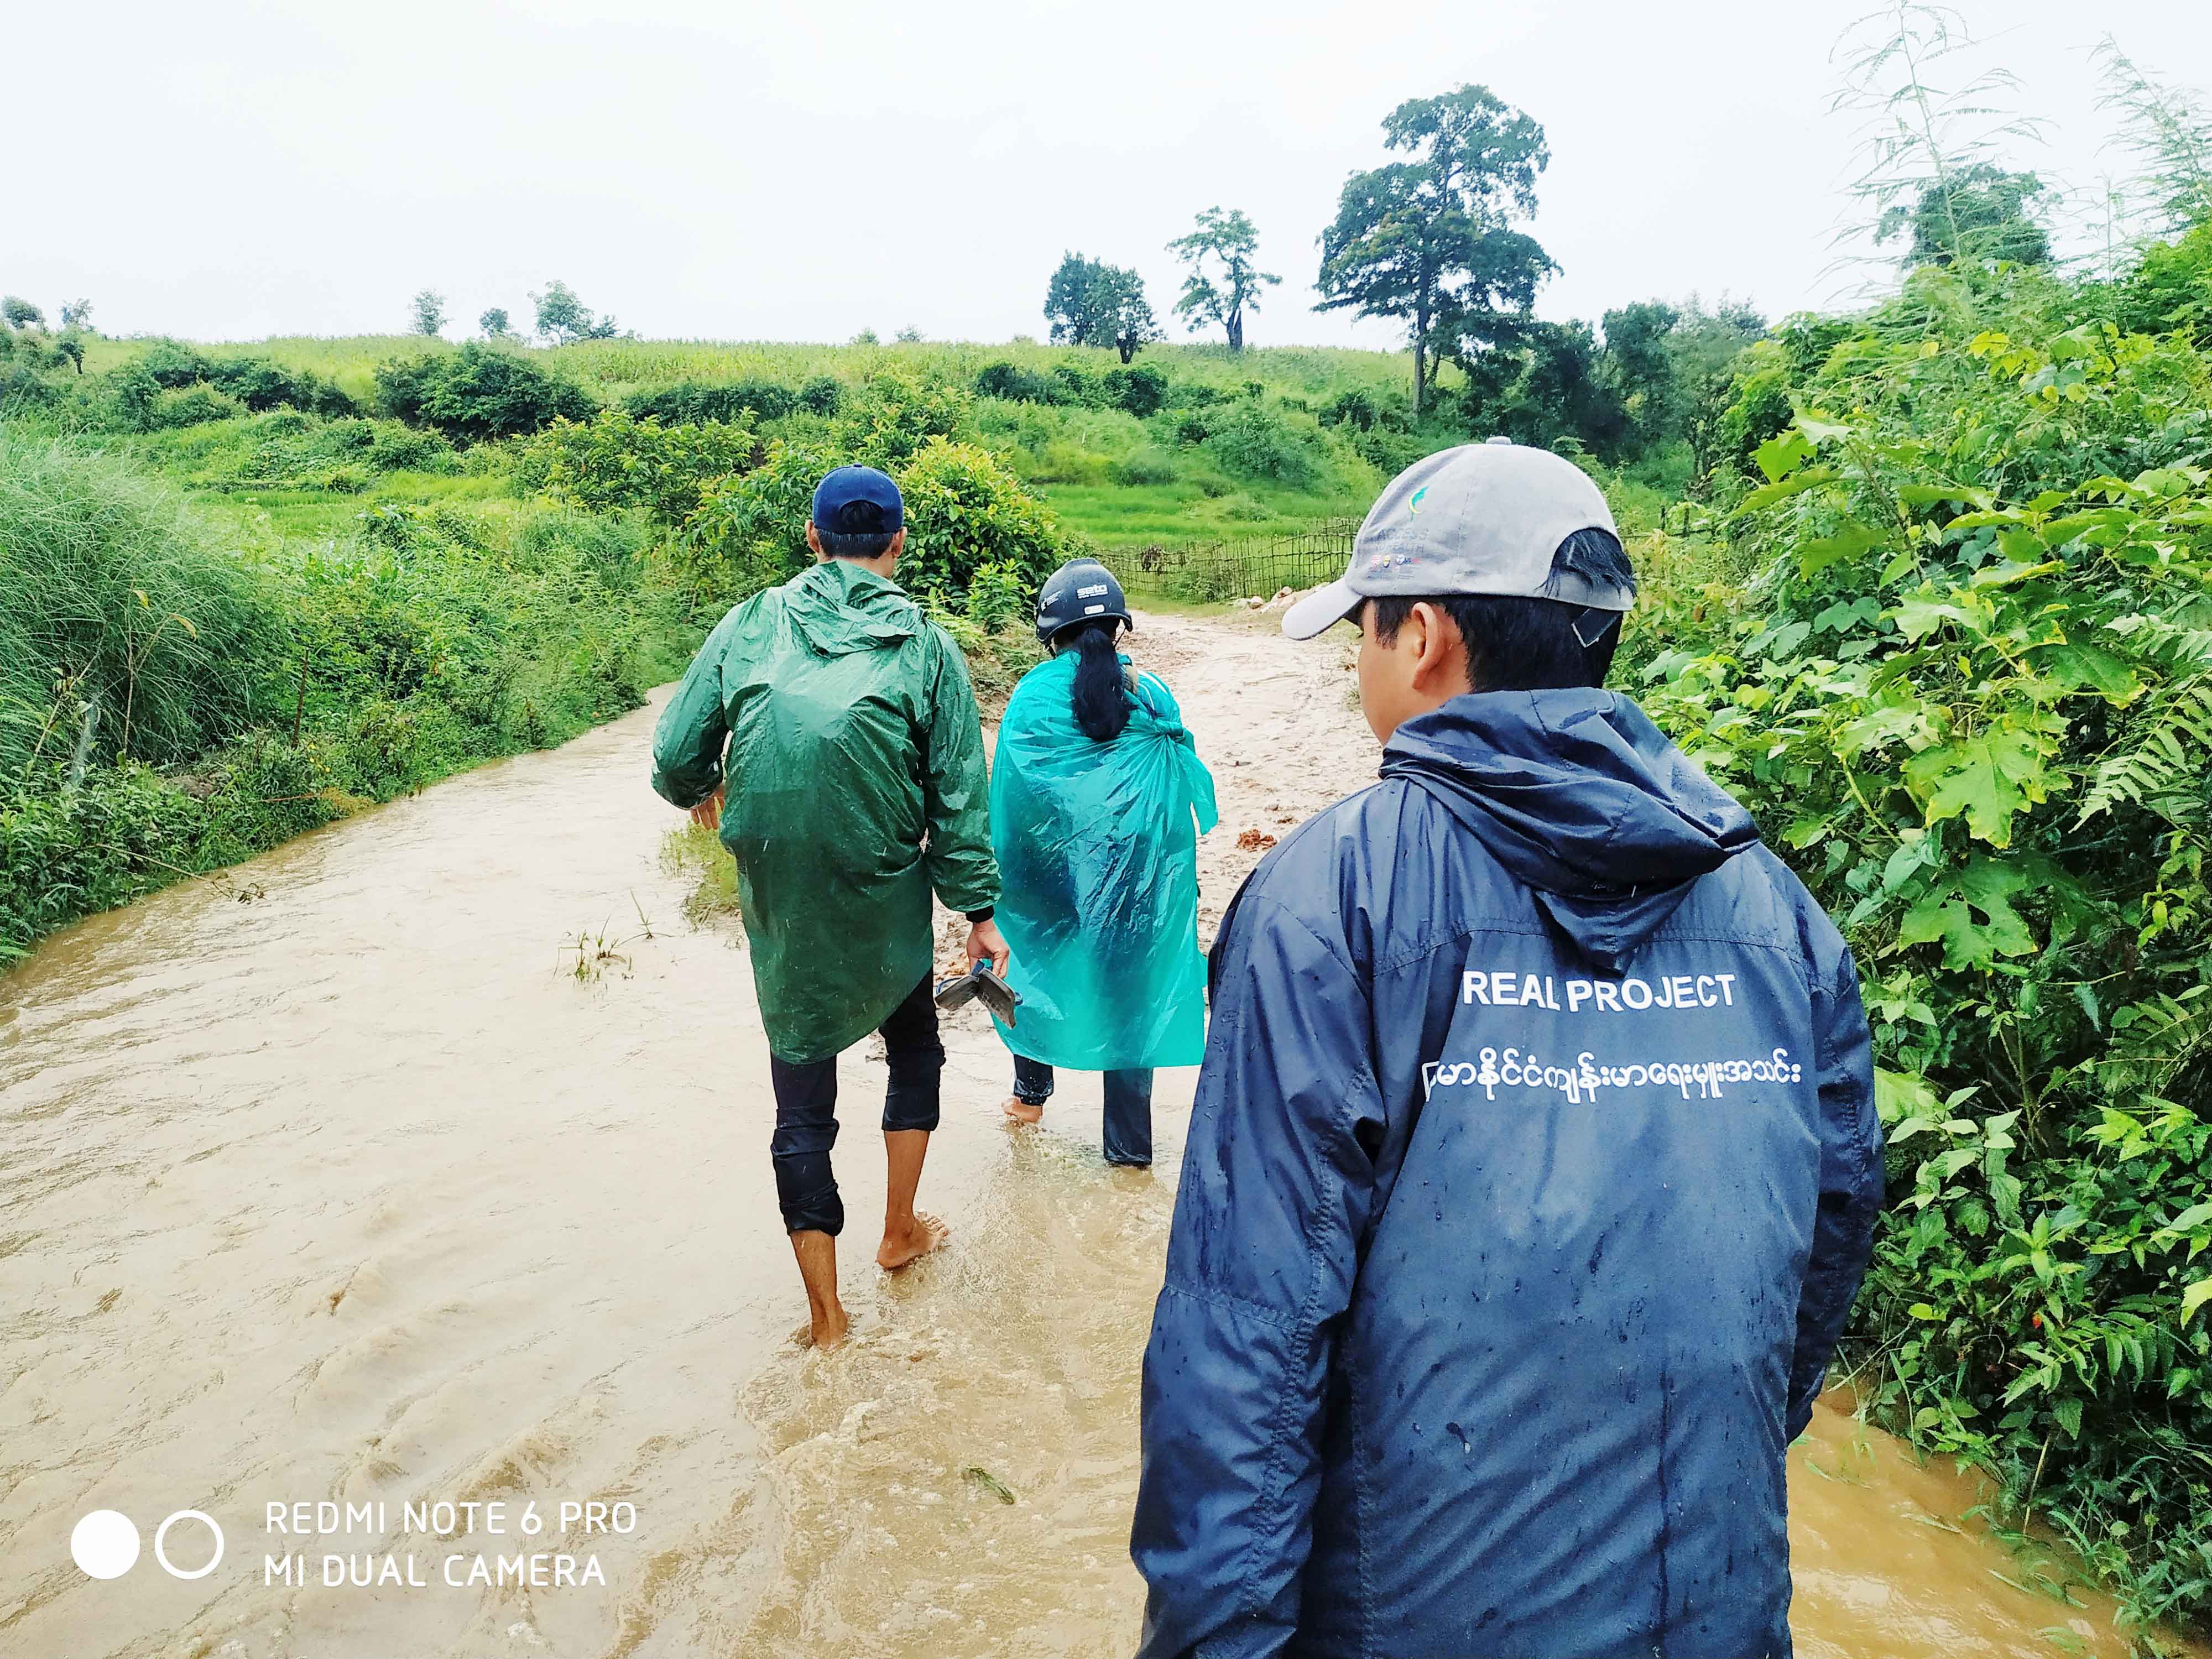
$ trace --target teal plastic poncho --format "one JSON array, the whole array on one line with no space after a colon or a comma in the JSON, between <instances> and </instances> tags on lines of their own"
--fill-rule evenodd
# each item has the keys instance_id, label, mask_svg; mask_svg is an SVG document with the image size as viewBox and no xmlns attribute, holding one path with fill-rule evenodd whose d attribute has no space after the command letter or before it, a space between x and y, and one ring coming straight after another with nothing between
<instances>
[{"instance_id":1,"label":"teal plastic poncho","mask_svg":"<svg viewBox=\"0 0 2212 1659\"><path fill-rule=\"evenodd\" d=\"M1008 980L1023 998L1015 1028L998 1027L1013 1053L1057 1066L1103 1071L1199 1064L1205 1044L1205 962L1196 939L1196 838L1218 823L1214 786L1165 684L1151 675L1138 676L1128 726L1103 744L1087 736L1074 720L1071 696L1079 653L1070 650L1032 669L1018 684L1002 717L992 769L989 817L1003 884L997 918L1012 957Z\"/></svg>"}]
</instances>

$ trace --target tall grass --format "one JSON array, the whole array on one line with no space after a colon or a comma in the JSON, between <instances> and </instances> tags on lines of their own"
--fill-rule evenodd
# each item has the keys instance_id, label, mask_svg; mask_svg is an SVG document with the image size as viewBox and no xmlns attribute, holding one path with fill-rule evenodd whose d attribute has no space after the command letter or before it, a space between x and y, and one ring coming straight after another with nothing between
<instances>
[{"instance_id":1,"label":"tall grass","mask_svg":"<svg viewBox=\"0 0 2212 1659\"><path fill-rule=\"evenodd\" d=\"M105 762L125 753L160 765L192 755L232 735L248 723L258 677L284 631L260 571L219 545L207 527L173 494L99 457L58 444L0 436L0 789L23 785L34 768L61 764L89 727L89 753Z\"/></svg>"}]
</instances>

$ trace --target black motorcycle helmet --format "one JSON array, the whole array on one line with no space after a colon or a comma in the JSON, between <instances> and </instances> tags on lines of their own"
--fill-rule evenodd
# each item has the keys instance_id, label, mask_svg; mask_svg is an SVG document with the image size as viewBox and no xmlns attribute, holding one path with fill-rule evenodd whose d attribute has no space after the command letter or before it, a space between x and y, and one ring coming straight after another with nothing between
<instances>
[{"instance_id":1,"label":"black motorcycle helmet","mask_svg":"<svg viewBox=\"0 0 2212 1659\"><path fill-rule=\"evenodd\" d=\"M1080 558L1063 565L1046 580L1040 593L1036 620L1037 638L1047 646L1064 629L1096 619L1116 618L1126 627L1133 627L1121 586L1110 571L1096 559Z\"/></svg>"}]
</instances>

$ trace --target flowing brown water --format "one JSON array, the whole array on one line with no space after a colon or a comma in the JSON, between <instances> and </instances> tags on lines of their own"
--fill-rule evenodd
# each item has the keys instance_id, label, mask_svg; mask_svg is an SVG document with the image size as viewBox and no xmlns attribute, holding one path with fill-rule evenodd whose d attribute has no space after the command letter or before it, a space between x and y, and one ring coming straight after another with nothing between
<instances>
[{"instance_id":1,"label":"flowing brown water","mask_svg":"<svg viewBox=\"0 0 2212 1659\"><path fill-rule=\"evenodd\" d=\"M0 1655L422 1659L441 1655L1109 1656L1132 1650L1142 1599L1125 1547L1134 1484L1136 1370L1159 1273L1192 1074L1162 1077L1158 1176L1108 1170L1098 1157L1096 1079L1069 1079L1040 1133L1003 1128L1004 1054L972 1012L949 1029L945 1112L923 1190L958 1232L946 1255L892 1282L868 1262L883 1162L872 1127L881 1067L848 1055L840 1173L852 1216L843 1273L856 1337L834 1355L802 1354L788 1340L801 1310L768 1170L765 1051L739 939L726 925L684 919L698 877L663 860L672 816L644 789L645 712L550 753L505 763L301 840L223 881L188 884L55 938L0 985ZM2014 1585L2038 1570L1959 1518L1975 1492L1827 1412L1790 1463L1800 1652L1818 1656L2124 1655L2109 1602L2077 1588L2078 1607ZM1234 629L1161 622L1139 638L1174 684L1222 785L1224 821L1206 856L1208 911L1257 852L1233 848L1358 784L1371 764L1331 656ZM147 1553L125 1577L95 1582L70 1562L71 1527L103 1507L136 1521ZM215 1516L228 1542L215 1571L185 1581L155 1564L154 1528L186 1508ZM466 1564L532 1553L593 1558L602 1583L468 1584ZM334 1536L273 1535L268 1504L385 1505ZM444 1537L404 1506L503 1503L505 1532ZM635 1505L632 1530L558 1534L562 1503ZM375 1578L386 1559L423 1583L324 1584L323 1557ZM179 1567L206 1559L207 1534L184 1522L167 1545ZM614 955L574 972L578 931L607 937ZM266 1558L303 1557L308 1583L266 1583ZM551 1525L533 1537L520 1523L531 1502Z\"/></svg>"}]
</instances>

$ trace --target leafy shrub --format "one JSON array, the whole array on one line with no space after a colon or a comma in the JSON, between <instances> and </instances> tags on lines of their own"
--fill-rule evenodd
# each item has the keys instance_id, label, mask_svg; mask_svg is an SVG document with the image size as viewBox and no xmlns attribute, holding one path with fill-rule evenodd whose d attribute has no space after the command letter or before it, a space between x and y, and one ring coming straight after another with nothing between
<instances>
[{"instance_id":1,"label":"leafy shrub","mask_svg":"<svg viewBox=\"0 0 2212 1659\"><path fill-rule=\"evenodd\" d=\"M657 521L672 527L679 526L700 507L702 490L715 480L750 469L756 458L757 442L750 426L721 422L663 428L657 421L611 410L582 424L559 419L534 442L533 471L542 476L544 487L592 513L641 507Z\"/></svg>"},{"instance_id":2,"label":"leafy shrub","mask_svg":"<svg viewBox=\"0 0 2212 1659\"><path fill-rule=\"evenodd\" d=\"M2200 348L2212 346L2212 222L2198 226L2178 241L2151 246L2120 289L2120 314L2123 325L2141 332L2159 332L2177 330L2187 331Z\"/></svg>"},{"instance_id":3,"label":"leafy shrub","mask_svg":"<svg viewBox=\"0 0 2212 1659\"><path fill-rule=\"evenodd\" d=\"M700 503L672 550L672 561L684 586L700 608L711 611L799 573L813 560L805 536L815 488L838 460L830 452L775 438L757 468L705 485Z\"/></svg>"},{"instance_id":4,"label":"leafy shrub","mask_svg":"<svg viewBox=\"0 0 2212 1659\"><path fill-rule=\"evenodd\" d=\"M1140 419L1152 416L1166 405L1170 384L1164 372L1150 364L1109 369L1103 379L1108 404Z\"/></svg>"},{"instance_id":5,"label":"leafy shrub","mask_svg":"<svg viewBox=\"0 0 2212 1659\"><path fill-rule=\"evenodd\" d=\"M595 412L592 398L575 384L550 374L520 352L471 343L453 351L387 361L375 370L380 407L384 413L412 425L428 425L464 444L538 432L557 417L580 422Z\"/></svg>"},{"instance_id":6,"label":"leafy shrub","mask_svg":"<svg viewBox=\"0 0 2212 1659\"><path fill-rule=\"evenodd\" d=\"M170 339L156 341L137 362L137 365L156 386L167 390L180 389L209 379L210 364L206 357L192 347Z\"/></svg>"},{"instance_id":7,"label":"leafy shrub","mask_svg":"<svg viewBox=\"0 0 2212 1659\"><path fill-rule=\"evenodd\" d=\"M852 459L895 472L933 439L956 440L973 435L974 397L963 386L924 375L902 365L878 369L849 401L842 419L841 440L848 446Z\"/></svg>"},{"instance_id":8,"label":"leafy shrub","mask_svg":"<svg viewBox=\"0 0 2212 1659\"><path fill-rule=\"evenodd\" d=\"M240 401L247 410L258 413L286 406L334 418L355 416L362 412L351 397L333 383L307 372L289 370L267 358L236 357L215 360L208 365L207 381Z\"/></svg>"},{"instance_id":9,"label":"leafy shrub","mask_svg":"<svg viewBox=\"0 0 2212 1659\"><path fill-rule=\"evenodd\" d=\"M1321 471L1313 453L1282 417L1256 398L1239 400L1224 413L1208 421L1203 442L1227 472L1247 479L1267 480L1297 488L1308 487L1316 480Z\"/></svg>"},{"instance_id":10,"label":"leafy shrub","mask_svg":"<svg viewBox=\"0 0 2212 1659\"><path fill-rule=\"evenodd\" d=\"M624 410L635 419L654 419L666 427L714 422L739 422L749 414L762 422L779 421L799 406L799 394L775 382L744 380L723 384L680 382L670 387L633 394L624 401Z\"/></svg>"},{"instance_id":11,"label":"leafy shrub","mask_svg":"<svg viewBox=\"0 0 2212 1659\"><path fill-rule=\"evenodd\" d=\"M1055 401L1055 386L1048 376L1020 368L1009 362L1000 361L986 366L977 375L974 386L976 395L1009 401L1048 404Z\"/></svg>"},{"instance_id":12,"label":"leafy shrub","mask_svg":"<svg viewBox=\"0 0 2212 1659\"><path fill-rule=\"evenodd\" d=\"M1376 431L1405 432L1412 427L1411 406L1401 394L1382 392L1362 386L1344 390L1323 407L1318 416L1321 424L1350 427L1363 434Z\"/></svg>"},{"instance_id":13,"label":"leafy shrub","mask_svg":"<svg viewBox=\"0 0 2212 1659\"><path fill-rule=\"evenodd\" d=\"M205 384L160 392L147 407L144 417L148 430L173 429L234 418L245 412L242 404Z\"/></svg>"},{"instance_id":14,"label":"leafy shrub","mask_svg":"<svg viewBox=\"0 0 2212 1659\"><path fill-rule=\"evenodd\" d=\"M1148 447L1112 460L1106 468L1107 481L1116 485L1140 487L1170 485L1181 480L1182 471L1173 454Z\"/></svg>"},{"instance_id":15,"label":"leafy shrub","mask_svg":"<svg viewBox=\"0 0 2212 1659\"><path fill-rule=\"evenodd\" d=\"M836 416L842 407L844 390L841 382L830 375L818 375L811 378L803 384L797 395L796 406L805 412L825 417Z\"/></svg>"},{"instance_id":16,"label":"leafy shrub","mask_svg":"<svg viewBox=\"0 0 2212 1659\"><path fill-rule=\"evenodd\" d=\"M999 632L1026 614L1034 614L1038 587L1015 563L1006 562L984 565L974 571L967 597L966 615L988 634Z\"/></svg>"},{"instance_id":17,"label":"leafy shrub","mask_svg":"<svg viewBox=\"0 0 2212 1659\"><path fill-rule=\"evenodd\" d=\"M907 507L908 543L898 580L909 592L946 599L967 593L978 571L989 565L1011 570L1033 592L1060 562L1064 544L1054 518L993 455L977 447L937 439L924 447L896 476Z\"/></svg>"},{"instance_id":18,"label":"leafy shrub","mask_svg":"<svg viewBox=\"0 0 2212 1659\"><path fill-rule=\"evenodd\" d=\"M1717 586L1676 596L1644 630L1673 646L1650 663L1650 708L1702 765L1743 797L1852 939L1873 1021L1893 1204L1853 1320L1856 1373L1864 1396L1923 1446L1978 1461L2129 1587L2146 1614L2212 1611L2203 1540L2212 1528L2201 1449L2212 1441L2212 1279L2200 1256L2212 1243L2212 917L2203 862L2212 825L2212 421L2203 407L2209 364L2182 337L2130 335L2099 318L2097 296L2033 274L1925 271L1873 317L1755 351L1752 374L1802 412L1752 451L1760 477L1727 520L1730 557L1755 573L1747 593Z\"/></svg>"}]
</instances>

